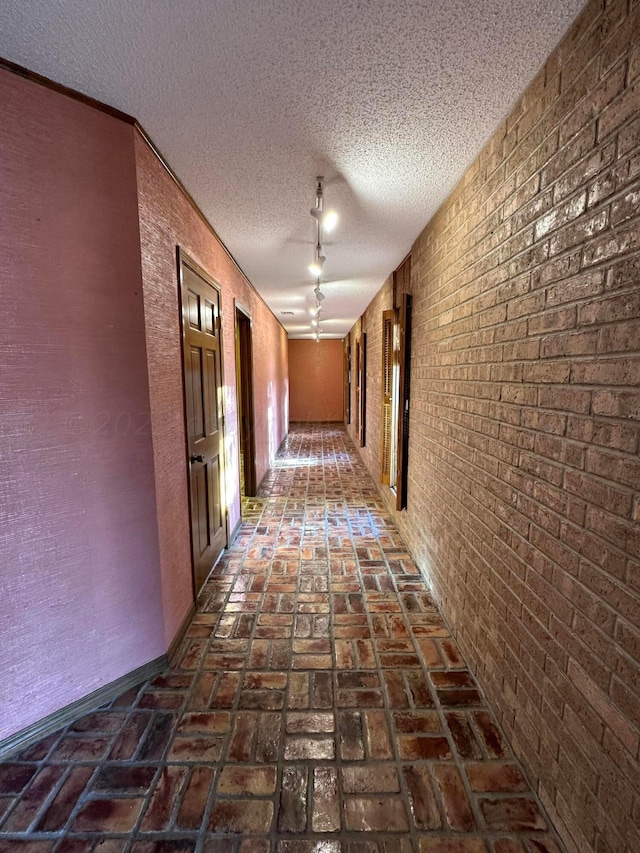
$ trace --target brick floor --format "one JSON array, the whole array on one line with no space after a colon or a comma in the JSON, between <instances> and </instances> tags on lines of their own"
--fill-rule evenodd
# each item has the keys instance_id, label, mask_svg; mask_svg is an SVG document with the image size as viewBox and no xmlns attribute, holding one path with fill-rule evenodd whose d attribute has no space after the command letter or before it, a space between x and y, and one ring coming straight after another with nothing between
<instances>
[{"instance_id":1,"label":"brick floor","mask_svg":"<svg viewBox=\"0 0 640 853\"><path fill-rule=\"evenodd\" d=\"M244 500L242 530L207 582L195 617L172 669L0 765L0 850L33 853L170 853L175 850L207 853L560 853L560 846L497 725L364 467L341 428L295 425L258 498Z\"/></svg>"}]
</instances>

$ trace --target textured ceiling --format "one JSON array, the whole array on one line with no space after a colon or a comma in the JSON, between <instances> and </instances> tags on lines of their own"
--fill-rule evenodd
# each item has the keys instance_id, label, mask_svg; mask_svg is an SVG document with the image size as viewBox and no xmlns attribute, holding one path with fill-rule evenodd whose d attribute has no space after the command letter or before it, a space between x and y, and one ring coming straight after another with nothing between
<instances>
[{"instance_id":1,"label":"textured ceiling","mask_svg":"<svg viewBox=\"0 0 640 853\"><path fill-rule=\"evenodd\" d=\"M315 175L326 175L325 205L339 211L341 221L325 248L323 335L342 337L398 263L583 6L581 0L256 0L4 0L0 6L0 55L133 115L140 121L249 277L293 337L311 336L309 310L314 304L312 279L306 268L313 259L314 223L308 211L314 205Z\"/></svg>"}]
</instances>

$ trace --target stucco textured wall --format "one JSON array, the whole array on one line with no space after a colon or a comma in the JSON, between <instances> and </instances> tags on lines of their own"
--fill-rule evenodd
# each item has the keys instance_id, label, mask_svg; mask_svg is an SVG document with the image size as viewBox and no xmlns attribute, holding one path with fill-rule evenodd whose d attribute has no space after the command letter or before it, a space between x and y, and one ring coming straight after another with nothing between
<instances>
[{"instance_id":1,"label":"stucco textured wall","mask_svg":"<svg viewBox=\"0 0 640 853\"><path fill-rule=\"evenodd\" d=\"M187 252L221 288L221 296L225 406L226 485L230 532L240 519L235 357L235 300L251 314L253 332L255 433L257 480L261 481L288 429L287 338L283 328L239 270L221 244L138 132L135 143L138 186L145 319L160 546L166 642L170 643L192 603L191 556L188 510L186 447L183 404L180 317L176 259L176 246Z\"/></svg>"},{"instance_id":2,"label":"stucco textured wall","mask_svg":"<svg viewBox=\"0 0 640 853\"><path fill-rule=\"evenodd\" d=\"M164 653L159 561L145 346L133 133L132 126L18 76L0 70L0 97L3 119L0 125L0 283L3 323L1 357L0 552L0 740Z\"/></svg>"},{"instance_id":3,"label":"stucco textured wall","mask_svg":"<svg viewBox=\"0 0 640 853\"><path fill-rule=\"evenodd\" d=\"M3 402L0 418L3 446L0 464L2 588L0 599L0 741L164 653L191 607L192 593L176 254L180 244L221 286L224 348L226 488L230 533L240 520L234 339L235 299L250 313L253 327L257 476L263 477L288 428L287 335L134 126L50 89L4 71L0 73L0 96L4 119L0 133L2 237L1 280L5 322L1 363Z\"/></svg>"}]
</instances>

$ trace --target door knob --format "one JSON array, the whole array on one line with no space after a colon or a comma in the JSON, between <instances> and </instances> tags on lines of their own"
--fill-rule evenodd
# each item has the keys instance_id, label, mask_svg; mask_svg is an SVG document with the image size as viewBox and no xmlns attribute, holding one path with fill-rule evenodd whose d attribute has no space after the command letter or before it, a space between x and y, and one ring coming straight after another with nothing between
<instances>
[{"instance_id":1,"label":"door knob","mask_svg":"<svg viewBox=\"0 0 640 853\"><path fill-rule=\"evenodd\" d=\"M194 454L190 456L190 461L192 464L197 462L198 463L204 463L204 456L201 454Z\"/></svg>"}]
</instances>

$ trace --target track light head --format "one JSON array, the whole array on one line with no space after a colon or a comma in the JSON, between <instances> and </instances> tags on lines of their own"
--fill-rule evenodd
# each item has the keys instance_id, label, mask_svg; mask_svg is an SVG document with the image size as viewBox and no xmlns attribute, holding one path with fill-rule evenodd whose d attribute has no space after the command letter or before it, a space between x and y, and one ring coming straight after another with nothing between
<instances>
[{"instance_id":1,"label":"track light head","mask_svg":"<svg viewBox=\"0 0 640 853\"><path fill-rule=\"evenodd\" d=\"M319 277L321 274L326 260L326 256L318 255L317 259L309 266L309 270L314 276Z\"/></svg>"},{"instance_id":2,"label":"track light head","mask_svg":"<svg viewBox=\"0 0 640 853\"><path fill-rule=\"evenodd\" d=\"M326 232L331 232L336 226L338 219L337 213L331 210L325 211L318 207L316 207L309 210L311 215Z\"/></svg>"},{"instance_id":3,"label":"track light head","mask_svg":"<svg viewBox=\"0 0 640 853\"><path fill-rule=\"evenodd\" d=\"M327 210L329 211L323 212L322 222L322 226L325 231L329 233L334 229L338 221L338 216L336 212L331 210Z\"/></svg>"},{"instance_id":4,"label":"track light head","mask_svg":"<svg viewBox=\"0 0 640 853\"><path fill-rule=\"evenodd\" d=\"M317 285L314 290L315 295L318 303L322 302L325 298L325 296L320 289L319 285Z\"/></svg>"}]
</instances>

